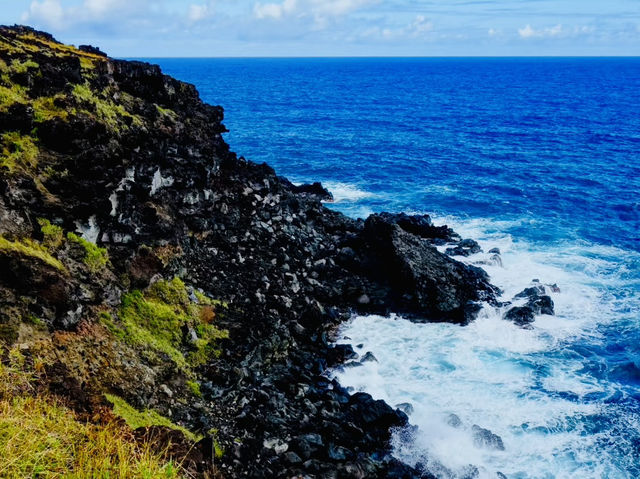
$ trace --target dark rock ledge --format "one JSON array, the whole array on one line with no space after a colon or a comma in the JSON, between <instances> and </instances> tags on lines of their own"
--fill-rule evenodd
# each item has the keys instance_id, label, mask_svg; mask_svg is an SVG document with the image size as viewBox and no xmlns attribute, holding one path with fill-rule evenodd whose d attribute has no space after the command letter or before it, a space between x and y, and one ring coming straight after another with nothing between
<instances>
[{"instance_id":1,"label":"dark rock ledge","mask_svg":"<svg viewBox=\"0 0 640 479\"><path fill-rule=\"evenodd\" d=\"M237 157L223 140L223 108L202 103L194 87L162 74L158 66L107 58L100 50L87 46L77 49L59 44L50 36L24 27L0 27L1 88L12 93L0 102L0 130L3 154L0 175L0 329L4 358L10 346L18 345L27 358L51 358L44 384L54 393L65 396L78 411L93 411L105 405L104 393L117 394L136 408L151 408L204 437L187 467L199 475L212 472L227 477L421 477L421 473L389 456L390 429L407 426L407 415L363 393L351 394L323 373L346 358L331 343L335 329L353 313L400 313L421 321L471 322L481 302L495 303L496 291L484 271L437 252L436 245L450 244L464 253L475 248L446 227L433 226L428 217L384 213L356 221L322 206L331 196L321 185L297 186L277 176L272 168ZM182 327L165 343L147 343L132 334L131 307L161 302L171 305ZM57 231L81 233L105 249L109 260L72 236L55 236ZM224 333L202 348L206 322ZM213 443L221 452L211 465ZM154 333L152 323L141 325Z\"/></svg>"}]
</instances>

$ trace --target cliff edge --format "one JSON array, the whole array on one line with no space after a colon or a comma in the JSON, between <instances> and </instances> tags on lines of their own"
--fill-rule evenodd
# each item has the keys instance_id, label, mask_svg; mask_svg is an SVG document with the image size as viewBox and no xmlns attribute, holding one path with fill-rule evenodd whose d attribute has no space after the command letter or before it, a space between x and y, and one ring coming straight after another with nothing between
<instances>
[{"instance_id":1,"label":"cliff edge","mask_svg":"<svg viewBox=\"0 0 640 479\"><path fill-rule=\"evenodd\" d=\"M434 227L427 216L381 214L357 221L326 208L321 201L330 195L319 186L296 187L271 169L236 156L224 141L223 108L202 103L195 87L164 75L157 65L111 59L96 48L64 46L45 33L18 26L0 28L0 342L2 358L0 397L8 418L19 413L9 407L18 398L44 398L45 406L61 407L72 421L88 421L97 428L117 428L138 457L145 444L165 463L162 474L221 477L421 477L422 473L393 459L388 444L391 429L407 427L407 415L363 393L352 394L325 376L327 369L355 356L351 348L331 346L332 333L354 313L402 313L417 320L468 323L484 301L495 302L496 290L481 269L465 265L437 251L436 245L459 247L462 239L447 227ZM80 471L76 456L59 467Z\"/></svg>"}]
</instances>

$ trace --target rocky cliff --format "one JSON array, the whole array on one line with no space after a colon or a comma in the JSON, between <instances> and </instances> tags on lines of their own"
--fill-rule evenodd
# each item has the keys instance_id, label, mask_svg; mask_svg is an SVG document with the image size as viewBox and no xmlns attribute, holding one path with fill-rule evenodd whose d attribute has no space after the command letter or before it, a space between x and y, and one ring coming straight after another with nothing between
<instances>
[{"instance_id":1,"label":"rocky cliff","mask_svg":"<svg viewBox=\"0 0 640 479\"><path fill-rule=\"evenodd\" d=\"M338 325L352 314L399 312L419 320L465 323L473 319L481 301L495 301L496 291L482 270L459 263L436 249L436 245L465 246L450 228L433 226L428 217L382 214L355 221L322 206L329 193L319 186L299 187L276 175L273 169L235 156L224 141L223 108L204 104L193 86L164 75L156 65L111 59L95 48L64 46L45 33L22 27L0 27L0 341L5 367L29 371L31 386L18 394L52 394L75 413L99 422L98 413L121 417L136 429L136 437L171 445L169 456L179 459L183 473L214 477L420 477L421 472L399 463L389 455L390 428L408 426L405 414L363 393L351 394L324 374L329 368L356 355L349 347L332 347L331 339ZM147 421L133 421L141 413Z\"/></svg>"}]
</instances>

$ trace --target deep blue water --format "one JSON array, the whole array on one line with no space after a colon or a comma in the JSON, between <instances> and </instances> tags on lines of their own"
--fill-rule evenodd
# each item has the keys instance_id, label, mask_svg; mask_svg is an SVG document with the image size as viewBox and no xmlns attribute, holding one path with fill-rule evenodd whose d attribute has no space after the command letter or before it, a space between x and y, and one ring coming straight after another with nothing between
<instances>
[{"instance_id":1,"label":"deep blue water","mask_svg":"<svg viewBox=\"0 0 640 479\"><path fill-rule=\"evenodd\" d=\"M231 149L251 160L268 163L294 181L322 180L336 195L334 207L357 217L381 210L426 212L490 247L497 244L503 251L503 267L487 267L494 281L512 295L535 278L560 285L562 292L554 296L557 317L539 318L533 331L517 331L500 319L501 311L489 311L468 331L443 325L421 325L400 344L384 342L417 326L400 319L358 318L348 332L384 358L392 350L408 364L421 359L411 371L380 366L357 378L342 376L341 381L391 401L424 404L410 419L421 428L423 436L397 445L398 454L407 460L426 460L440 477L462 475L462 466L452 459L464 438L432 421L439 414L454 413L504 436L506 451L501 454L467 448L468 460L478 466L482 477L494 477L497 469L514 478L561 477L640 477L640 113L640 58L594 59L506 59L154 59L168 74L195 84L206 102L224 105ZM451 343L476 354L461 364L452 359L436 367ZM480 403L471 399L480 390L493 394ZM384 338L372 334L370 320L387 333ZM424 357L409 343L420 336ZM443 406L441 397L448 394L463 396ZM512 412L505 417L491 412L502 407Z\"/></svg>"}]
</instances>

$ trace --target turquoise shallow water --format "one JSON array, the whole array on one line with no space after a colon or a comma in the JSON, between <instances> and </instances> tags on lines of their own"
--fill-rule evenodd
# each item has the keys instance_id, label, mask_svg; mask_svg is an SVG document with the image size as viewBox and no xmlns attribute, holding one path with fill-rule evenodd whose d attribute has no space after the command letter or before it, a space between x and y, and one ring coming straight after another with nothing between
<instances>
[{"instance_id":1,"label":"turquoise shallow water","mask_svg":"<svg viewBox=\"0 0 640 479\"><path fill-rule=\"evenodd\" d=\"M409 461L423 463L440 477L462 477L468 463L474 464L482 477L496 477L496 470L515 478L640 477L640 116L640 59L156 59L165 72L196 85L205 101L226 107L227 140L233 150L256 162L267 162L294 181L322 181L336 195L333 207L356 217L383 210L431 213L438 223L448 223L467 237L479 239L485 250L500 247L504 265L486 267L507 300L535 279L560 285L561 293L553 293L557 316L538 318L532 331L520 330L501 320L502 311L486 308L477 322L465 329L446 325L416 325L399 318L355 318L343 333L381 360L353 371L335 372L345 384L395 403L409 402L415 407L410 419L420 428L413 437L397 436L396 453ZM506 451L479 449L470 438L473 423L502 436ZM463 420L460 430L446 424L451 412ZM481 261L481 254L466 261Z\"/></svg>"}]
</instances>

